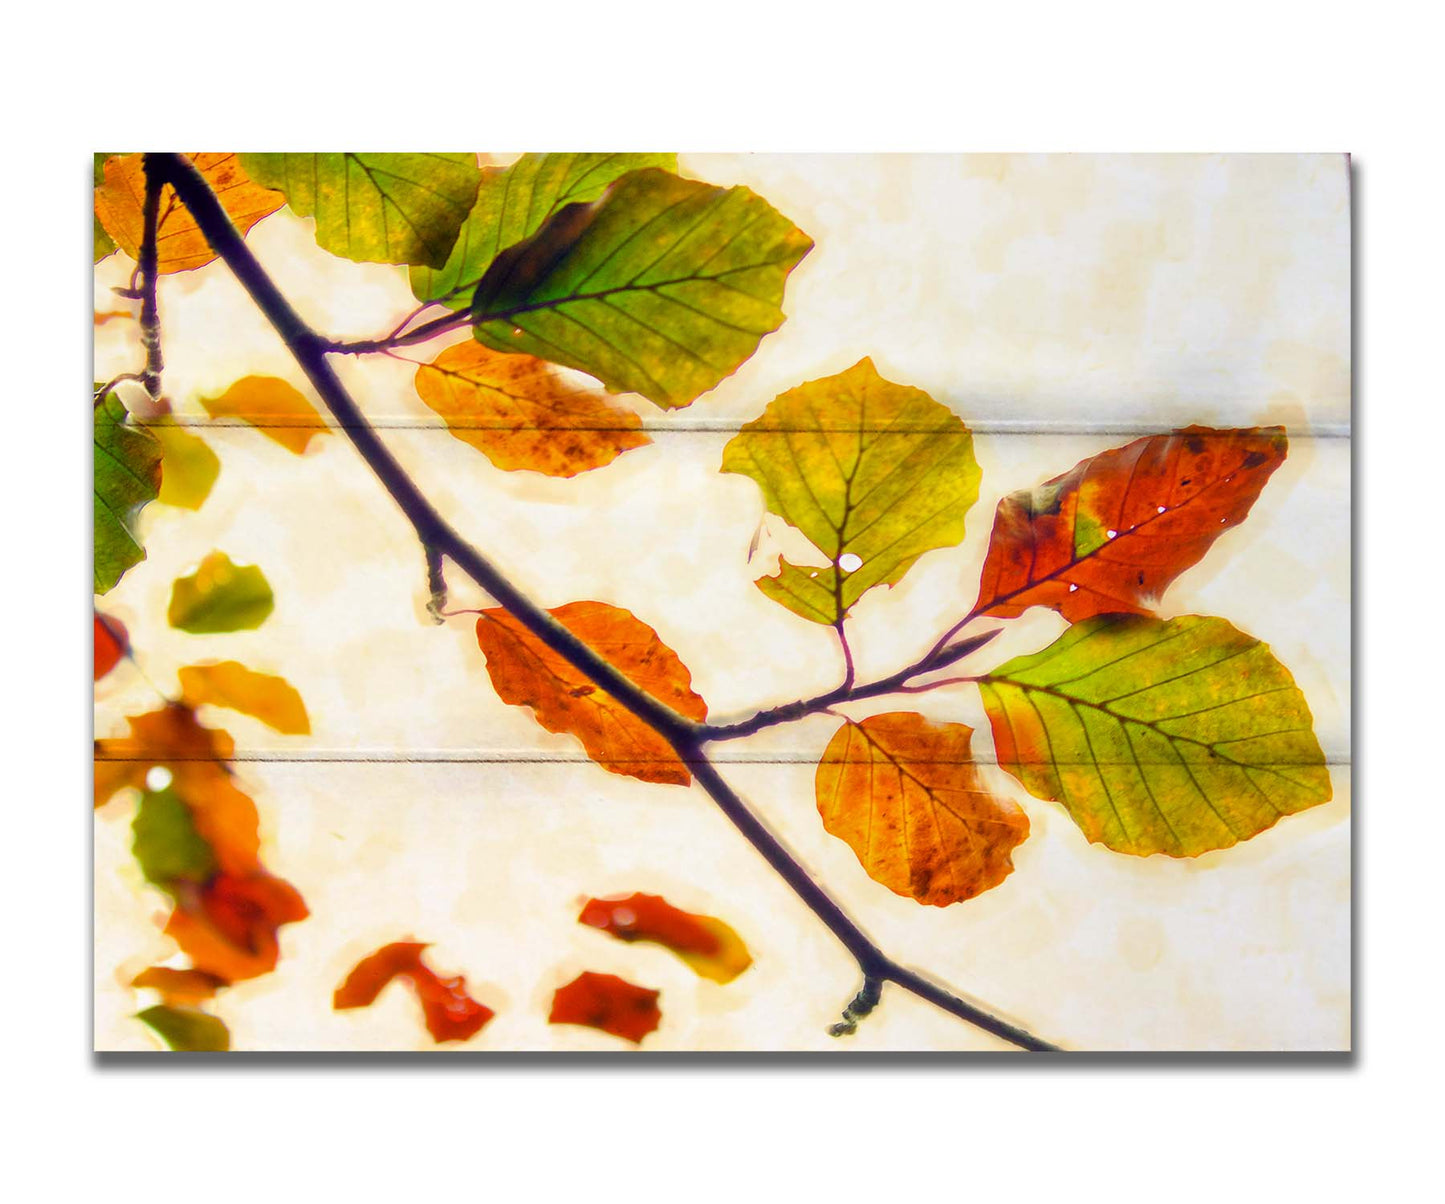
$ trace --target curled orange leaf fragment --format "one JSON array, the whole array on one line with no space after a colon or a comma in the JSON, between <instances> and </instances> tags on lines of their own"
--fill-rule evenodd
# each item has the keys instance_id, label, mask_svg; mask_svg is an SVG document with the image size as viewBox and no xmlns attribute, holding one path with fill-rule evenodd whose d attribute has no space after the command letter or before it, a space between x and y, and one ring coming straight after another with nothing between
<instances>
[{"instance_id":1,"label":"curled orange leaf fragment","mask_svg":"<svg viewBox=\"0 0 1445 1204\"><path fill-rule=\"evenodd\" d=\"M719 983L729 983L752 964L752 958L740 937L729 925L713 917L686 912L670 904L661 896L636 893L625 897L588 899L578 918L581 923L597 928L625 942L641 941L658 944L673 952L701 976Z\"/></svg>"},{"instance_id":2,"label":"curled orange leaf fragment","mask_svg":"<svg viewBox=\"0 0 1445 1204\"><path fill-rule=\"evenodd\" d=\"M235 418L247 423L275 442L296 454L304 454L312 438L329 433L327 424L315 407L297 388L281 378L251 375L236 381L219 396L212 398L201 397L201 404L213 418Z\"/></svg>"},{"instance_id":3,"label":"curled orange leaf fragment","mask_svg":"<svg viewBox=\"0 0 1445 1204\"><path fill-rule=\"evenodd\" d=\"M998 505L974 613L1014 618L1035 604L1050 607L1074 623L1105 613L1147 613L1168 586L1187 569L1200 561L1220 534L1243 521L1268 480L1288 454L1284 427L1217 430L1193 425L1171 434L1143 438L1080 462L1068 472L1035 488L1011 493Z\"/></svg>"},{"instance_id":4,"label":"curled orange leaf fragment","mask_svg":"<svg viewBox=\"0 0 1445 1204\"><path fill-rule=\"evenodd\" d=\"M451 435L482 452L497 467L507 471L528 470L563 479L610 463L625 451L651 443L637 414L614 403L601 391L568 386L554 366L532 356L502 354L473 341L448 348L430 364L419 367L415 380L417 392L427 405L445 419Z\"/></svg>"},{"instance_id":5,"label":"curled orange leaf fragment","mask_svg":"<svg viewBox=\"0 0 1445 1204\"><path fill-rule=\"evenodd\" d=\"M637 986L613 975L587 971L555 992L549 1019L551 1024L570 1024L595 1028L637 1044L657 1028L662 1019L657 1002L661 992Z\"/></svg>"},{"instance_id":6,"label":"curled orange leaf fragment","mask_svg":"<svg viewBox=\"0 0 1445 1204\"><path fill-rule=\"evenodd\" d=\"M870 877L897 893L928 905L943 906L971 898L1001 883L1013 869L1011 851L1029 835L1028 817L1012 801L985 789L971 754L972 729L963 724L937 724L914 712L871 716L858 724L847 720L827 745L815 777L817 805L827 831L849 844Z\"/></svg>"},{"instance_id":7,"label":"curled orange leaf fragment","mask_svg":"<svg viewBox=\"0 0 1445 1204\"><path fill-rule=\"evenodd\" d=\"M592 759L608 771L654 783L689 785L692 773L665 738L538 639L504 608L482 611L475 630L494 688L505 703L530 707L546 730L577 736ZM688 719L705 720L707 705L691 688L691 675L678 656L659 639L656 632L624 609L597 602L579 600L549 611L563 626L640 688Z\"/></svg>"},{"instance_id":8,"label":"curled orange leaf fragment","mask_svg":"<svg viewBox=\"0 0 1445 1204\"><path fill-rule=\"evenodd\" d=\"M475 1035L496 1013L467 994L464 976L440 977L421 958L427 944L415 942L393 942L377 950L356 965L333 996L333 1009L344 1010L370 1006L392 979L399 978L410 984L421 1003L427 1028L434 1041L464 1041Z\"/></svg>"},{"instance_id":9,"label":"curled orange leaf fragment","mask_svg":"<svg viewBox=\"0 0 1445 1204\"><path fill-rule=\"evenodd\" d=\"M137 258L144 231L145 172L141 153L106 159L103 168L103 180L95 189L94 213L109 237L132 258ZM248 177L234 153L200 153L188 155L242 235L258 221L279 209L286 202L282 193L261 187ZM158 271L163 274L199 268L215 259L215 252L191 216L168 185L161 192L156 242Z\"/></svg>"},{"instance_id":10,"label":"curled orange leaf fragment","mask_svg":"<svg viewBox=\"0 0 1445 1204\"><path fill-rule=\"evenodd\" d=\"M255 977L273 971L279 958L279 927L303 920L310 914L298 892L288 883L259 869L245 875L221 873L199 888L183 887L176 894L177 905L164 929L188 956L195 968L230 982Z\"/></svg>"},{"instance_id":11,"label":"curled orange leaf fragment","mask_svg":"<svg viewBox=\"0 0 1445 1204\"><path fill-rule=\"evenodd\" d=\"M228 708L256 718L283 734L304 735L310 733L309 719L301 696L283 677L256 672L234 661L185 666L178 671L183 697L192 706L207 704Z\"/></svg>"}]
</instances>

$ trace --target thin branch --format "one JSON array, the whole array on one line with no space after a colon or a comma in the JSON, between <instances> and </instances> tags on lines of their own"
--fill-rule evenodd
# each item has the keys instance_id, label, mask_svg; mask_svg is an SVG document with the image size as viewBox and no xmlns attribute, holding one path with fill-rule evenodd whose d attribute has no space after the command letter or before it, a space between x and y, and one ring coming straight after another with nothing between
<instances>
[{"instance_id":1,"label":"thin branch","mask_svg":"<svg viewBox=\"0 0 1445 1204\"><path fill-rule=\"evenodd\" d=\"M405 333L398 333L406 324L381 339L346 341L322 341L323 349L329 353L346 354L368 354L387 351L396 348L426 342L441 335L470 326L471 320L470 311L464 310L434 319Z\"/></svg>"},{"instance_id":2,"label":"thin branch","mask_svg":"<svg viewBox=\"0 0 1445 1204\"><path fill-rule=\"evenodd\" d=\"M259 264L201 176L187 161L174 154L147 154L147 168L172 185L209 242L277 330L330 411L414 527L424 547L451 560L544 643L665 737L718 807L853 956L868 981L890 981L1022 1049L1053 1050L1053 1046L888 959L722 778L701 749L710 730L675 713L639 688L537 606L446 523L383 444L327 362L328 344L304 323Z\"/></svg>"},{"instance_id":3,"label":"thin branch","mask_svg":"<svg viewBox=\"0 0 1445 1204\"><path fill-rule=\"evenodd\" d=\"M771 726L796 721L842 703L864 700L896 692L919 692L919 688L908 685L913 679L955 663L982 647L996 637L1002 629L997 628L932 651L915 663L885 678L861 685L846 684L814 697L766 709L745 720L727 724L708 725L703 732L704 740L715 741L745 738Z\"/></svg>"},{"instance_id":4,"label":"thin branch","mask_svg":"<svg viewBox=\"0 0 1445 1204\"><path fill-rule=\"evenodd\" d=\"M845 675L841 688L847 690L852 688L855 680L855 666L845 628L845 619L840 617L834 625L841 647L845 663Z\"/></svg>"},{"instance_id":5,"label":"thin branch","mask_svg":"<svg viewBox=\"0 0 1445 1204\"><path fill-rule=\"evenodd\" d=\"M143 233L138 255L141 308L139 320L141 340L147 356L142 381L152 402L159 402L161 395L161 377L163 368L157 300L158 252L157 245L160 202L162 183L159 173L151 169L148 159L145 174L146 186L143 210Z\"/></svg>"}]
</instances>

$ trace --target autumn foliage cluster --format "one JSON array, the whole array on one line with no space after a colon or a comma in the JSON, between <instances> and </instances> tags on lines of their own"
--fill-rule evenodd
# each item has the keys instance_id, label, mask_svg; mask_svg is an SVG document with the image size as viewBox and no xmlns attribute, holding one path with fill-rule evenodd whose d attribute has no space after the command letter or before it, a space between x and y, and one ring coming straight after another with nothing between
<instances>
[{"instance_id":1,"label":"autumn foliage cluster","mask_svg":"<svg viewBox=\"0 0 1445 1204\"><path fill-rule=\"evenodd\" d=\"M1122 854L1190 857L1231 846L1330 796L1330 782L1304 696L1267 646L1216 616L1159 617L1155 607L1171 583L1247 516L1289 450L1283 428L1177 430L1106 450L998 502L974 601L922 659L885 690L854 681L846 622L866 592L900 582L920 557L962 542L983 482L965 419L920 389L885 378L866 356L844 372L787 389L733 435L717 467L755 482L758 506L805 536L813 554L756 579L757 589L800 621L833 629L848 668L843 685L823 702L737 726L714 726L685 664L645 619L601 600L578 599L549 611L554 621L708 744L810 712L962 681L977 683L998 762L1031 798L1060 806L1087 839ZM734 371L783 320L783 288L813 242L756 193L683 178L672 155L528 155L506 168L480 167L475 155L196 155L189 157L241 234L284 206L313 220L319 245L352 260L398 265L420 304L389 336L331 349L348 355L393 350L470 330L416 368L416 401L499 469L567 478L599 470L651 442L638 407L686 408ZM96 744L96 807L124 792L135 800L134 853L142 874L171 902L165 929L188 964L152 967L134 981L161 999L141 1016L174 1048L226 1048L226 1029L206 1006L221 988L276 969L285 927L308 916L301 893L262 865L256 802L240 786L230 736L202 718L231 707L301 741L311 730L303 701L285 681L227 660L178 667L176 693ZM840 721L818 756L814 788L820 820L879 885L924 905L953 906L1001 885L1031 827L1023 804L988 784L968 725L934 721L894 701ZM676 741L590 677L506 606L468 616L492 688L551 732L570 734L601 769L657 784L689 786L695 773ZM140 514L148 504L200 508L221 466L202 438L175 421L169 400L114 381L95 393L95 594L102 595L146 558ZM587 902L579 922L621 940L659 943L715 984L731 983L752 962L742 938L720 920L636 894ZM434 1041L473 1040L494 1014L406 938L368 955L334 992L337 1010L368 1006L394 980L411 988ZM177 630L213 635L262 627L274 603L264 572L216 550L173 584L167 619ZM308 396L283 380L250 376L200 403L209 414L248 423L295 454L333 433ZM639 1042L661 1022L657 991L590 971L555 992L550 1017ZM139 256L145 235L146 170L140 154L97 161L95 253ZM1071 625L1049 646L972 674L938 677L973 647L964 636L1034 607L1054 609ZM196 270L215 256L193 217L168 186L161 194L155 244L159 274ZM120 623L96 612L96 680L135 657Z\"/></svg>"}]
</instances>

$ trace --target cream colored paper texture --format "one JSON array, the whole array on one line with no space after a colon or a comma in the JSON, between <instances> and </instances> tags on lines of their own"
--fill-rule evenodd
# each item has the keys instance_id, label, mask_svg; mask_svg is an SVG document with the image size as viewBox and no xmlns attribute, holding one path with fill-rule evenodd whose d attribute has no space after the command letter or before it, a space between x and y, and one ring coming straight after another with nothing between
<instances>
[{"instance_id":1,"label":"cream colored paper texture","mask_svg":"<svg viewBox=\"0 0 1445 1204\"><path fill-rule=\"evenodd\" d=\"M668 415L634 398L655 442L570 481L502 471L450 435L414 393L412 366L379 356L339 361L340 375L402 463L454 524L543 606L590 598L633 610L679 654L715 720L830 689L843 672L835 635L766 599L752 581L805 549L746 478L718 473L724 443L781 391L871 357L883 376L924 389L971 425L984 481L962 545L924 555L899 585L866 594L848 623L861 681L911 663L973 603L996 502L1137 435L1187 426L1287 425L1291 451L1248 517L1167 591L1160 613L1216 615L1268 643L1305 692L1336 796L1239 846L1188 860L1124 857L1090 844L1059 806L1033 798L996 765L979 695L967 685L868 705L970 724L987 783L1022 804L1033 828L1003 885L950 908L922 908L869 880L849 847L823 832L813 798L813 769L838 720L822 715L717 748L721 771L884 949L1046 1038L1076 1050L1344 1050L1350 1045L1350 233L1348 165L1342 156L681 156L683 174L753 188L817 242L786 288L786 321L738 371L688 409ZM860 984L854 962L697 789L650 785L605 772L493 691L468 617L430 623L423 560L409 524L341 434L326 434L298 458L251 428L209 420L200 402L247 374L279 375L314 399L292 358L221 262L160 281L167 396L221 458L219 481L199 512L151 504L140 519L149 555L99 605L126 624L146 675L125 664L96 685L95 735L106 738L176 688L178 667L213 658L285 675L305 699L313 734L285 737L244 716L203 707L201 718L236 737L238 778L260 809L264 861L303 893L312 917L282 929L278 970L227 989L216 1004L239 1050L434 1050L409 994L394 986L371 1009L334 1013L330 993L362 955L406 935L435 944L429 956L499 1014L465 1050L632 1050L594 1030L546 1023L551 991L587 968L660 989L663 1022L643 1050L986 1050L1008 1046L894 988L852 1038L825 1032ZM168 901L143 881L130 852L130 795L100 809L95 822L95 1048L156 1049L134 1014L152 1000L129 980L177 951L159 929ZM382 334L414 305L403 269L336 259L315 246L311 222L282 211L256 225L246 241L309 323L342 338ZM748 943L755 965L727 987L706 981L659 947L622 944L575 922L583 898L635 890L726 920ZM196 637L166 625L170 585L215 548L266 571L276 610L258 630ZM1035 608L971 663L983 668L1043 647L1067 624ZM116 320L95 328L97 381L137 366L135 326ZM120 253L96 266L96 310L134 268ZM453 569L452 606L489 604Z\"/></svg>"}]
</instances>

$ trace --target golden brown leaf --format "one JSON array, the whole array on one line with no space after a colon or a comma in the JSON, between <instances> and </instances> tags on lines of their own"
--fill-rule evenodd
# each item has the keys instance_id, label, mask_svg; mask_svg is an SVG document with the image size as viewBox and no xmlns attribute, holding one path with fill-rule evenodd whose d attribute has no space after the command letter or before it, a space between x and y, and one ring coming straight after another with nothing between
<instances>
[{"instance_id":1,"label":"golden brown leaf","mask_svg":"<svg viewBox=\"0 0 1445 1204\"><path fill-rule=\"evenodd\" d=\"M617 976L587 971L555 992L549 1022L555 1024L571 1024L592 1027L637 1044L660 1024L661 1014L657 1001L661 992L637 986Z\"/></svg>"},{"instance_id":2,"label":"golden brown leaf","mask_svg":"<svg viewBox=\"0 0 1445 1204\"><path fill-rule=\"evenodd\" d=\"M141 153L111 158L104 163L104 182L95 189L95 214L111 239L132 258L137 258L144 231L145 172ZM285 203L284 195L258 186L245 174L235 153L200 153L187 155L217 196L224 209L242 234ZM194 269L209 263L216 255L188 211L181 205L171 187L162 188L156 241L159 272L163 274Z\"/></svg>"},{"instance_id":3,"label":"golden brown leaf","mask_svg":"<svg viewBox=\"0 0 1445 1204\"><path fill-rule=\"evenodd\" d=\"M191 706L207 704L228 708L257 718L282 734L304 735L310 733L309 719L300 695L283 677L259 673L233 661L183 667L178 671L183 697Z\"/></svg>"},{"instance_id":4,"label":"golden brown leaf","mask_svg":"<svg viewBox=\"0 0 1445 1204\"><path fill-rule=\"evenodd\" d=\"M826 748L815 778L816 798L825 829L851 846L869 876L895 892L930 905L943 906L969 899L1001 883L1012 870L1011 851L1029 835L1028 816L1009 799L989 792L982 784L970 750L972 729L963 724L936 724L915 713L892 713L844 723Z\"/></svg>"},{"instance_id":5,"label":"golden brown leaf","mask_svg":"<svg viewBox=\"0 0 1445 1204\"><path fill-rule=\"evenodd\" d=\"M466 993L464 976L441 977L424 962L422 954L427 945L410 941L390 943L360 961L333 995L333 1009L344 1010L370 1006L393 978L400 978L411 985L421 1003L427 1028L434 1041L464 1041L473 1036L494 1017L495 1012Z\"/></svg>"},{"instance_id":6,"label":"golden brown leaf","mask_svg":"<svg viewBox=\"0 0 1445 1204\"><path fill-rule=\"evenodd\" d=\"M226 985L225 980L199 970L154 966L140 973L131 982L132 987L138 989L152 989L158 991L166 1003L186 1005L199 1003L214 996L217 990Z\"/></svg>"},{"instance_id":7,"label":"golden brown leaf","mask_svg":"<svg viewBox=\"0 0 1445 1204\"><path fill-rule=\"evenodd\" d=\"M238 380L217 398L201 398L202 405L213 418L238 418L254 427L269 438L296 454L303 454L314 437L330 433L326 423L314 406L292 385L280 378L252 375Z\"/></svg>"},{"instance_id":8,"label":"golden brown leaf","mask_svg":"<svg viewBox=\"0 0 1445 1204\"><path fill-rule=\"evenodd\" d=\"M660 896L635 893L630 896L588 900L578 918L580 922L604 931L620 940L656 943L672 951L701 976L719 983L729 983L752 964L752 959L743 941L729 925L714 917L690 913L675 907Z\"/></svg>"},{"instance_id":9,"label":"golden brown leaf","mask_svg":"<svg viewBox=\"0 0 1445 1204\"><path fill-rule=\"evenodd\" d=\"M505 703L531 707L546 730L575 735L593 760L609 771L650 782L689 785L692 774L664 737L546 646L503 608L482 611L475 628L494 688ZM642 690L687 718L705 720L707 705L691 688L691 675L674 652L660 641L655 631L624 609L593 601L578 601L549 611L554 618Z\"/></svg>"},{"instance_id":10,"label":"golden brown leaf","mask_svg":"<svg viewBox=\"0 0 1445 1204\"><path fill-rule=\"evenodd\" d=\"M485 454L494 465L506 471L529 470L551 476L568 478L609 463L625 451L651 443L635 413L612 403L604 392L567 386L553 366L532 356L501 354L473 341L448 348L432 363L418 368L415 384L421 399L445 420L452 435Z\"/></svg>"}]
</instances>

